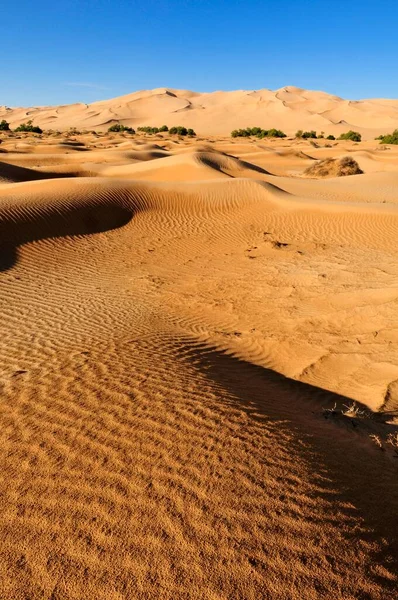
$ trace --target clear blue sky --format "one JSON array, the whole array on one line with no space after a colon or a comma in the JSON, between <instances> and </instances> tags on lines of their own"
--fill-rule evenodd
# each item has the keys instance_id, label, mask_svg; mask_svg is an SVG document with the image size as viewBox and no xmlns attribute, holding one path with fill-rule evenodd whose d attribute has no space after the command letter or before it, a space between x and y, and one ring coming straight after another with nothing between
<instances>
[{"instance_id":1,"label":"clear blue sky","mask_svg":"<svg viewBox=\"0 0 398 600\"><path fill-rule=\"evenodd\" d=\"M10 0L4 2L1 11L1 48L0 103L10 106L69 103L77 101L90 102L144 89L167 87L205 91L242 89L277 88L287 85L322 90L352 99L368 97L398 97L398 41L397 36L398 0L101 0Z\"/></svg>"}]
</instances>

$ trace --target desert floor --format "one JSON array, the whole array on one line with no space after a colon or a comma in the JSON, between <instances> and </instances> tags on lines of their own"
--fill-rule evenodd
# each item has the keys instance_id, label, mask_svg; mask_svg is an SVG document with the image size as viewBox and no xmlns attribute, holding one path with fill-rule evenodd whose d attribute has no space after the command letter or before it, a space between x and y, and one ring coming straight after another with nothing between
<instances>
[{"instance_id":1,"label":"desert floor","mask_svg":"<svg viewBox=\"0 0 398 600\"><path fill-rule=\"evenodd\" d=\"M274 600L391 600L397 597L398 573L398 147L380 146L377 141L345 142L203 138L88 133L45 136L3 134L0 138L0 440L0 600L128 600L133 599ZM339 178L311 179L302 174L317 159L348 156L355 158L365 174Z\"/></svg>"}]
</instances>

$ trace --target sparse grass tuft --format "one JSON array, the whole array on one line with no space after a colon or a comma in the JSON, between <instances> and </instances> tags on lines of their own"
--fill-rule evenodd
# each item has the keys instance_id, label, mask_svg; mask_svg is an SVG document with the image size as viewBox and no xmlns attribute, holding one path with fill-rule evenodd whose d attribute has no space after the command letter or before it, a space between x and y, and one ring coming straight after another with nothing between
<instances>
[{"instance_id":1,"label":"sparse grass tuft","mask_svg":"<svg viewBox=\"0 0 398 600\"><path fill-rule=\"evenodd\" d=\"M398 433L390 433L387 438L387 443L390 444L393 448L395 457L397 457L398 459Z\"/></svg>"}]
</instances>

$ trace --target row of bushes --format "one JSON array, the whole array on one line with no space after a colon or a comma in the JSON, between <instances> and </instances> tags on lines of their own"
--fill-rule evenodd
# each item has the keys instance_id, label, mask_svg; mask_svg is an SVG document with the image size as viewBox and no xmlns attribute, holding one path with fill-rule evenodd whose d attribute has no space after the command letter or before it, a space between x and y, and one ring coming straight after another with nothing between
<instances>
[{"instance_id":1,"label":"row of bushes","mask_svg":"<svg viewBox=\"0 0 398 600\"><path fill-rule=\"evenodd\" d=\"M148 126L138 127L138 131L150 134L155 134L163 132L168 132L169 130L168 125L164 125L160 127L154 127Z\"/></svg>"},{"instance_id":2,"label":"row of bushes","mask_svg":"<svg viewBox=\"0 0 398 600\"><path fill-rule=\"evenodd\" d=\"M231 137L235 138L238 137L249 137L254 136L259 138L272 137L279 138L283 138L287 136L283 131L279 130L273 128L268 130L265 130L259 127L253 127L251 128L233 130L231 133Z\"/></svg>"},{"instance_id":3,"label":"row of bushes","mask_svg":"<svg viewBox=\"0 0 398 600\"><path fill-rule=\"evenodd\" d=\"M40 127L36 126L34 126L32 120L29 120L27 123L21 124L16 128L15 127L14 132L28 132L39 133L39 134L43 133L43 131ZM0 123L0 131L11 131L10 127L8 122L3 119Z\"/></svg>"},{"instance_id":4,"label":"row of bushes","mask_svg":"<svg viewBox=\"0 0 398 600\"><path fill-rule=\"evenodd\" d=\"M276 129L265 130L259 127L251 127L244 129L239 129L231 131L231 137L235 138L238 137L249 137L254 136L259 138L270 137L283 138L287 136L283 131ZM325 137L324 132L317 134L317 132L313 130L309 131L298 130L295 135L296 138L303 139L321 139ZM351 130L340 135L338 139L341 140L350 140L358 142L361 141L361 134ZM329 140L336 140L335 136L330 134L326 138Z\"/></svg>"},{"instance_id":5,"label":"row of bushes","mask_svg":"<svg viewBox=\"0 0 398 600\"><path fill-rule=\"evenodd\" d=\"M153 134L168 132L173 135L189 136L193 137L197 135L192 128L187 128L180 126L174 126L169 129L167 125L164 125L160 127L144 126L138 127L137 130L144 133ZM132 134L135 134L135 130L133 128L124 126L124 125L117 123L108 128L108 132L124 132Z\"/></svg>"},{"instance_id":6,"label":"row of bushes","mask_svg":"<svg viewBox=\"0 0 398 600\"><path fill-rule=\"evenodd\" d=\"M295 135L296 138L301 139L321 139L325 138L324 131L317 135L317 132L313 130L309 131L298 130ZM351 130L338 136L338 140L349 140L357 142L361 142L361 134L357 132ZM334 135L331 134L326 137L327 140L334 140L336 139Z\"/></svg>"},{"instance_id":7,"label":"row of bushes","mask_svg":"<svg viewBox=\"0 0 398 600\"><path fill-rule=\"evenodd\" d=\"M251 128L234 130L230 133L232 137L248 137L255 136L259 138L269 137L282 138L287 137L283 131L275 129L265 130L259 127L253 127ZM169 129L166 124L160 127L152 127L148 126L138 127L138 131L146 133L153 134L164 132L168 132L173 135L189 136L194 137L196 134L193 129L180 126L174 126ZM15 128L13 132L24 132L43 133L43 131L39 126L34 126L31 119ZM308 131L298 130L294 136L299 139L321 139L325 138L324 132L317 134L315 130ZM374 139L380 140L380 144L393 144L398 145L398 128L391 134L382 134ZM336 139L341 140L349 140L357 142L361 142L361 134L351 130L342 134ZM121 132L135 134L135 130L131 127L116 123L108 128L108 132ZM0 123L0 131L11 131L9 123L3 119ZM336 140L335 136L330 134L326 138L328 140ZM72 133L78 134L79 132L73 128L70 129Z\"/></svg>"},{"instance_id":8,"label":"row of bushes","mask_svg":"<svg viewBox=\"0 0 398 600\"><path fill-rule=\"evenodd\" d=\"M189 136L193 137L197 135L193 129L180 126L176 126L169 128L165 125L158 127L139 127L137 131L153 134L163 132L168 132L173 135ZM27 121L29 122L20 125L14 129L14 132L24 132L43 133L43 130L39 126L34 126L32 120ZM132 134L136 133L134 129L119 123L115 123L108 128L108 132L119 132ZM3 119L0 123L0 131L11 131L9 123ZM74 128L70 128L69 132L75 134L75 135L81 133Z\"/></svg>"}]
</instances>

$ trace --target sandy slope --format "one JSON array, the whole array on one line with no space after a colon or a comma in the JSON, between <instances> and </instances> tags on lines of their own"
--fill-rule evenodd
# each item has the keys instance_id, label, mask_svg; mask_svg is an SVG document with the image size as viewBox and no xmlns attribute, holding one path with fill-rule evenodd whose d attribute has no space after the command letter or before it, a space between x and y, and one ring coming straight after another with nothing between
<instances>
[{"instance_id":1,"label":"sandy slope","mask_svg":"<svg viewBox=\"0 0 398 600\"><path fill-rule=\"evenodd\" d=\"M308 143L234 141L218 138L177 142L166 137L85 136L70 140L3 137L0 171L0 340L0 509L0 598L13 599L177 599L395 599L397 583L397 464L386 438L397 431L398 390L397 311L398 285L398 149L381 152L374 142L315 148ZM305 179L301 173L317 158L348 155L357 159L365 175L324 180ZM354 399L367 416L355 417L347 409ZM378 435L385 453L369 436Z\"/></svg>"},{"instance_id":2,"label":"sandy slope","mask_svg":"<svg viewBox=\"0 0 398 600\"><path fill-rule=\"evenodd\" d=\"M116 98L85 104L81 103L59 106L19 108L0 107L0 119L5 118L14 126L33 118L34 123L48 129L66 129L70 127L105 130L114 122L119 121L134 127L143 125L160 126L164 124L171 126L180 124L193 128L201 134L228 134L235 128L258 126L265 128L280 128L292 136L298 129L323 131L335 134L353 128L361 132L365 138L372 139L381 133L387 133L396 128L398 119L398 100L372 99L352 101L322 92L306 90L291 86L274 91L266 89L255 91L244 90L227 92L198 93L190 91L161 88L147 91L139 91Z\"/></svg>"}]
</instances>

